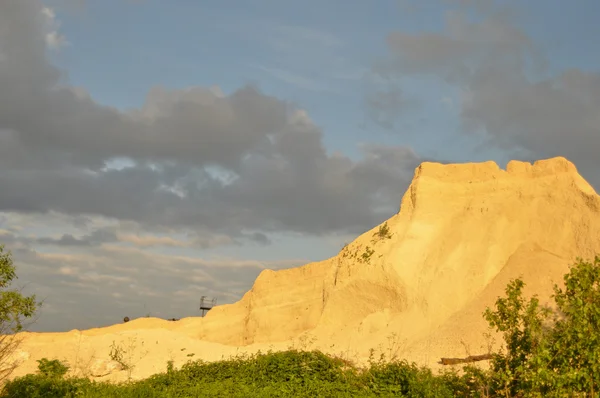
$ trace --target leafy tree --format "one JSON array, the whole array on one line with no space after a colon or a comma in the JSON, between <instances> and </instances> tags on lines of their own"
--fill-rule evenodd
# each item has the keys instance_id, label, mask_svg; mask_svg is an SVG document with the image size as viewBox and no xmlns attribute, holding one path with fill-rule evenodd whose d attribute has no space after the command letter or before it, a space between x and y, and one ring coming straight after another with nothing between
<instances>
[{"instance_id":1,"label":"leafy tree","mask_svg":"<svg viewBox=\"0 0 600 398\"><path fill-rule=\"evenodd\" d=\"M540 307L539 300L535 295L527 302L523 296L524 282L520 279L510 281L506 288L506 298L499 298L496 302L496 310L486 309L484 316L490 326L503 334L505 345L505 351L494 355L491 363L496 389L502 391L505 396L515 396L517 391L530 390L542 387L538 385L539 380L535 376L544 365L533 358L539 358L540 354L546 349L546 337L549 332L544 326L550 314L550 309Z\"/></svg>"},{"instance_id":2,"label":"leafy tree","mask_svg":"<svg viewBox=\"0 0 600 398\"><path fill-rule=\"evenodd\" d=\"M535 296L526 301L523 295L524 282L520 279L512 280L506 288L506 297L496 300L495 310L486 309L484 316L490 325L504 336L505 350L494 355L491 365L493 382L496 393L507 396L572 396L579 393L589 394L594 397L600 389L600 257L596 257L593 262L587 262L580 259L570 267L570 271L564 277L564 287L554 286L554 299L557 309L542 308Z\"/></svg>"},{"instance_id":3,"label":"leafy tree","mask_svg":"<svg viewBox=\"0 0 600 398\"><path fill-rule=\"evenodd\" d=\"M571 267L570 272L564 276L564 288L555 287L555 300L557 307L557 314L552 336L552 355L550 365L560 376L558 384L570 391L596 393L600 390L600 257L596 256L593 262L588 262L578 259L578 263Z\"/></svg>"},{"instance_id":4,"label":"leafy tree","mask_svg":"<svg viewBox=\"0 0 600 398\"><path fill-rule=\"evenodd\" d=\"M17 279L15 266L12 259L12 255L10 251L5 251L4 246L0 244L0 381L6 379L12 372L16 366L15 362L11 357L19 345L21 340L15 333L22 331L24 318L29 318L33 316L40 305L36 300L35 295L29 296L24 296L20 291L10 288L13 280Z\"/></svg>"}]
</instances>

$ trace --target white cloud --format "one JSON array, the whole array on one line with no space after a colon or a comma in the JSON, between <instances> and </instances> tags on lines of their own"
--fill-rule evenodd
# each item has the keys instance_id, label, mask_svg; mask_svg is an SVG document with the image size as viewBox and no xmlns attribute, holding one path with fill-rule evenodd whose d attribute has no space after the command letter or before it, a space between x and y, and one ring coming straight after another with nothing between
<instances>
[{"instance_id":1,"label":"white cloud","mask_svg":"<svg viewBox=\"0 0 600 398\"><path fill-rule=\"evenodd\" d=\"M45 20L45 24L44 26L46 30L45 37L46 44L49 48L53 50L57 50L69 44L64 35L59 32L60 22L56 19L56 15L53 9L45 6L42 10L42 14Z\"/></svg>"},{"instance_id":2,"label":"white cloud","mask_svg":"<svg viewBox=\"0 0 600 398\"><path fill-rule=\"evenodd\" d=\"M0 225L3 240L14 252L20 280L35 285L35 292L55 303L75 302L61 316L39 322L38 327L57 328L91 326L77 322L93 309L100 319L115 315L115 307L133 314L136 305L171 292L199 289L207 294L232 299L248 288L262 269L299 265L305 261L285 259L268 261L207 255L215 246L269 243L269 236L291 231L311 235L364 231L393 213L380 211L383 193L388 204L395 207L420 158L399 148L364 147L364 159L355 161L344 155L331 156L324 145L323 133L304 111L248 85L225 95L218 87L194 87L182 90L152 89L143 107L129 113L96 103L82 88L58 86L62 72L49 61L44 40L54 47L63 42L54 11L35 0L0 1L0 28L2 42L10 43L2 49L8 68L0 67L0 131L9 131L0 135ZM170 307L162 297L151 303L157 307ZM317 40L316 36L302 32L307 42ZM335 47L335 42L327 38L324 43Z\"/></svg>"}]
</instances>

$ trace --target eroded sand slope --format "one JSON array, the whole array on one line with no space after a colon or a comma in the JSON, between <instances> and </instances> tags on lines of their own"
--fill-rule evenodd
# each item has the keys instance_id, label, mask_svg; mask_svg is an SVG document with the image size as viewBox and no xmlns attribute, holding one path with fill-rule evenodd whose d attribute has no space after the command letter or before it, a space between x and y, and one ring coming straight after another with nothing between
<instances>
[{"instance_id":1,"label":"eroded sand slope","mask_svg":"<svg viewBox=\"0 0 600 398\"><path fill-rule=\"evenodd\" d=\"M371 348L387 350L433 368L441 356L464 356L485 351L487 326L481 315L486 306L491 306L512 278L523 276L530 293L538 293L543 301L550 296L553 283L559 283L576 257L591 258L600 251L600 198L569 161L561 157L530 163L511 161L503 171L493 162L445 165L424 162L416 169L413 181L402 199L400 212L386 222L391 236L378 237L379 226L361 235L333 258L287 270L262 272L249 292L237 303L215 307L205 318L188 318L175 323L148 318L94 330L56 334L27 334L22 348L24 361L16 375L35 370L35 360L44 357L67 358L70 362L83 357L107 358L112 340L124 341L135 335L144 357L133 371L134 379L165 370L167 360L174 359L177 366L189 359L186 355L193 350L195 359L215 360L242 351L253 352L259 349L285 349L300 338L313 340L312 347L364 361ZM121 370L105 377L117 380L126 377Z\"/></svg>"}]
</instances>

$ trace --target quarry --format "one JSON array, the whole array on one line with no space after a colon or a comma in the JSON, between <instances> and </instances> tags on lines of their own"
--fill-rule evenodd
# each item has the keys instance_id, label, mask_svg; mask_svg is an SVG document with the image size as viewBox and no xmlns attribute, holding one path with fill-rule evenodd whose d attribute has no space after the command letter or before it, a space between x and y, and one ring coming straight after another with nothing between
<instances>
[{"instance_id":1,"label":"quarry","mask_svg":"<svg viewBox=\"0 0 600 398\"><path fill-rule=\"evenodd\" d=\"M140 318L102 328L54 333L21 333L22 342L12 358L19 363L12 377L35 373L40 358L67 360L73 372L86 370L89 377L98 380L121 381L128 379L142 379L163 371L170 360L176 368L190 360L216 361L242 353L294 348L315 349L361 364L367 361L372 349L434 369L441 368L440 358L484 354L498 347L502 341L490 331L481 314L501 296L510 279L521 278L526 282L525 295L538 294L542 303L549 301L554 283L559 283L577 257L592 258L600 251L600 197L579 174L575 165L565 158L557 157L534 162L510 161L504 171L494 162L456 164L422 163L416 168L412 182L402 198L399 212L383 223L357 237L334 257L284 270L263 270L247 293L237 303L214 306L205 316L170 321L153 318ZM125 346L134 366L128 373L110 360L111 348Z\"/></svg>"}]
</instances>

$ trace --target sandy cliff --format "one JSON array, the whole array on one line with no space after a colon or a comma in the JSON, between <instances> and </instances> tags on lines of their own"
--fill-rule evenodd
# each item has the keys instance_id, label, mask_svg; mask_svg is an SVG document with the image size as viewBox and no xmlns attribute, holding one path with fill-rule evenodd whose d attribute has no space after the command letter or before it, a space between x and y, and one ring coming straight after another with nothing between
<instances>
[{"instance_id":1,"label":"sandy cliff","mask_svg":"<svg viewBox=\"0 0 600 398\"><path fill-rule=\"evenodd\" d=\"M314 340L314 346L333 353L345 351L359 359L365 359L370 348L388 349L419 363L432 366L443 356L462 356L484 351L486 324L481 315L486 306L492 306L511 278L522 276L528 285L528 293L539 293L543 300L549 297L553 283L559 283L576 257L589 258L600 252L600 198L566 158L554 158L530 163L511 161L503 171L493 162L444 165L424 162L416 169L413 181L401 201L400 211L384 224L364 233L333 258L296 268L278 271L264 270L239 302L215 307L204 319L190 318L172 323L156 320L137 321L81 333L89 346L135 331L143 338L162 341L149 347L149 360L167 362L164 352L169 340L174 339L199 349L196 358L215 359L233 352L240 346L251 352L263 347L286 348L291 340L304 336ZM76 336L53 333L51 341L65 352ZM27 337L23 350L29 346L50 340L49 334L32 334ZM32 368L33 356L24 362L23 369ZM149 369L139 371L139 378L155 372ZM378 234L385 225L389 234Z\"/></svg>"},{"instance_id":2,"label":"sandy cliff","mask_svg":"<svg viewBox=\"0 0 600 398\"><path fill-rule=\"evenodd\" d=\"M367 326L378 313L385 312L386 324L403 324L401 334L410 341L437 330L450 320L453 326L462 312L475 313L472 323L481 324L481 311L501 294L508 280L521 275L541 293L547 294L552 283L559 280L577 256L591 257L600 250L600 199L592 188L578 173L574 165L562 157L533 163L511 161L503 171L494 162L445 165L425 162L417 168L413 181L402 199L399 213L387 221L391 237L378 237L379 226L363 234L333 258L294 269L262 272L253 287L238 303L221 306L210 312L199 329L199 339L231 345L240 345L289 340L311 330L319 340L330 334L331 340L341 341L347 336L372 341L370 334L381 326ZM470 324L467 329L481 331Z\"/></svg>"}]
</instances>

